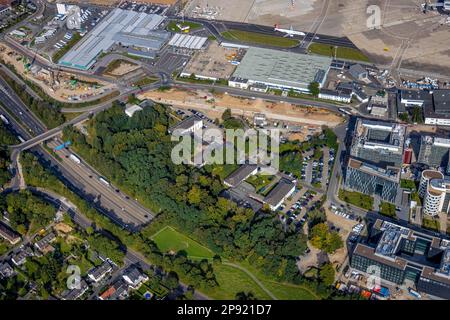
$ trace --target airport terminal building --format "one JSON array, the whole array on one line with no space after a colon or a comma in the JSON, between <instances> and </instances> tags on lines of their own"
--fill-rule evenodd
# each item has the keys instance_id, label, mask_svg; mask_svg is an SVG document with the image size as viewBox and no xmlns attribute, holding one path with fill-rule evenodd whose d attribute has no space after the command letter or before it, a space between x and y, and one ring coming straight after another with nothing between
<instances>
[{"instance_id":1,"label":"airport terminal building","mask_svg":"<svg viewBox=\"0 0 450 320\"><path fill-rule=\"evenodd\" d=\"M95 62L98 56L108 50L115 44L141 49L147 52L154 52L159 50L170 39L170 33L163 30L157 30L158 26L164 21L165 17L155 14L149 14L126 10L116 8L108 15L90 32L82 39L67 53L60 59L59 64L68 67L83 70L89 70Z\"/></svg>"},{"instance_id":2,"label":"airport terminal building","mask_svg":"<svg viewBox=\"0 0 450 320\"><path fill-rule=\"evenodd\" d=\"M238 66L229 82L229 86L247 89L254 85L263 85L273 89L290 90L294 90L300 92L309 92L308 86L312 82L318 82L321 88L324 86L330 67L332 60L331 58L322 56L301 54L283 51L262 48L250 47L247 51L241 62ZM242 79L245 79L246 88L242 88ZM232 79L240 79L240 81L235 83Z\"/></svg>"}]
</instances>

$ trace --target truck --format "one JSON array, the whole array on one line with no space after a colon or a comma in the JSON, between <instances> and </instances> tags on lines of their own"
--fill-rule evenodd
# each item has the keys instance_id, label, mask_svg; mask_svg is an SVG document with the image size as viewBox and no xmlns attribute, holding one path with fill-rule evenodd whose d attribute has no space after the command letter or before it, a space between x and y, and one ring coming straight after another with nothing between
<instances>
[{"instance_id":1,"label":"truck","mask_svg":"<svg viewBox=\"0 0 450 320\"><path fill-rule=\"evenodd\" d=\"M411 288L408 288L408 291L410 295L418 299L421 299L421 295L416 291Z\"/></svg>"},{"instance_id":2,"label":"truck","mask_svg":"<svg viewBox=\"0 0 450 320\"><path fill-rule=\"evenodd\" d=\"M25 141L22 136L18 135L17 137L21 143L25 142Z\"/></svg>"},{"instance_id":3,"label":"truck","mask_svg":"<svg viewBox=\"0 0 450 320\"><path fill-rule=\"evenodd\" d=\"M108 186L110 185L108 181L102 177L98 177L100 178L98 180L102 183Z\"/></svg>"},{"instance_id":4,"label":"truck","mask_svg":"<svg viewBox=\"0 0 450 320\"><path fill-rule=\"evenodd\" d=\"M79 158L72 154L70 154L69 158L73 161L78 164L81 164L81 160Z\"/></svg>"},{"instance_id":5,"label":"truck","mask_svg":"<svg viewBox=\"0 0 450 320\"><path fill-rule=\"evenodd\" d=\"M57 151L59 151L70 145L71 145L71 141L70 140L65 142L64 143L59 145L54 148L55 153Z\"/></svg>"},{"instance_id":6,"label":"truck","mask_svg":"<svg viewBox=\"0 0 450 320\"><path fill-rule=\"evenodd\" d=\"M3 122L8 125L9 124L9 120L2 114L0 114L0 117Z\"/></svg>"}]
</instances>

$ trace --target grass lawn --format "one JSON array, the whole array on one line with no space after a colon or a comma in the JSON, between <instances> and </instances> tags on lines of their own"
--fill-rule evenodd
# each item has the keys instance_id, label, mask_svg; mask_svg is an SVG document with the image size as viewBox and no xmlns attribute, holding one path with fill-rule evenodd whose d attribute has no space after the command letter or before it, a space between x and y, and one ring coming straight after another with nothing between
<instances>
[{"instance_id":1,"label":"grass lawn","mask_svg":"<svg viewBox=\"0 0 450 320\"><path fill-rule=\"evenodd\" d=\"M438 220L430 218L424 217L422 222L422 226L423 228L435 231L439 231L440 229L440 224Z\"/></svg>"},{"instance_id":2,"label":"grass lawn","mask_svg":"<svg viewBox=\"0 0 450 320\"><path fill-rule=\"evenodd\" d=\"M250 32L238 30L229 30L220 34L226 39L232 41L241 41L251 43L267 45L286 48L297 46L299 43L299 41L293 39L275 36L267 35L259 33Z\"/></svg>"},{"instance_id":3,"label":"grass lawn","mask_svg":"<svg viewBox=\"0 0 450 320\"><path fill-rule=\"evenodd\" d=\"M254 175L250 177L246 180L246 181L253 186L254 186L257 192L264 188L265 187L270 184L274 177L275 176L261 175Z\"/></svg>"},{"instance_id":4,"label":"grass lawn","mask_svg":"<svg viewBox=\"0 0 450 320\"><path fill-rule=\"evenodd\" d=\"M281 300L317 300L322 298L315 293L315 292L303 286L287 283L282 283L275 281L264 274L254 267L247 261L246 261L239 264L254 274L271 293Z\"/></svg>"},{"instance_id":5,"label":"grass lawn","mask_svg":"<svg viewBox=\"0 0 450 320\"><path fill-rule=\"evenodd\" d=\"M341 47L337 47L337 51L336 54L337 58L344 59L354 60L366 62L370 62L369 58L360 51L356 49ZM309 47L309 52L320 55L329 56L334 56L335 52L335 47L325 44L316 43L312 43Z\"/></svg>"},{"instance_id":6,"label":"grass lawn","mask_svg":"<svg viewBox=\"0 0 450 320\"><path fill-rule=\"evenodd\" d=\"M247 292L251 292L259 299L264 299L269 300L271 299L263 289L252 279L244 272L232 266L221 264L214 264L213 268L218 282L219 283L219 287L209 292L207 291L204 293L216 299L235 299L236 294L242 291Z\"/></svg>"},{"instance_id":7,"label":"grass lawn","mask_svg":"<svg viewBox=\"0 0 450 320\"><path fill-rule=\"evenodd\" d=\"M401 179L401 188L413 190L416 190L416 185L414 181L412 180L405 179Z\"/></svg>"},{"instance_id":8,"label":"grass lawn","mask_svg":"<svg viewBox=\"0 0 450 320\"><path fill-rule=\"evenodd\" d=\"M202 25L198 23L191 22L187 22L185 21L184 23L180 21L171 21L167 26L167 30L173 32L181 32L181 29L176 25L179 24L183 27L188 26L190 27L190 31L198 29L202 27Z\"/></svg>"},{"instance_id":9,"label":"grass lawn","mask_svg":"<svg viewBox=\"0 0 450 320\"><path fill-rule=\"evenodd\" d=\"M353 192L344 190L340 189L342 190L339 190L339 199L340 199L346 202L367 210L372 210L374 201L373 197L357 192Z\"/></svg>"},{"instance_id":10,"label":"grass lawn","mask_svg":"<svg viewBox=\"0 0 450 320\"><path fill-rule=\"evenodd\" d=\"M212 251L186 236L169 226L168 226L155 233L151 238L157 245L162 252L167 252L172 251L177 252L181 250L185 250L190 258L206 258L210 259L214 257L214 253Z\"/></svg>"},{"instance_id":11,"label":"grass lawn","mask_svg":"<svg viewBox=\"0 0 450 320\"><path fill-rule=\"evenodd\" d=\"M396 209L395 205L387 202L381 202L380 209L380 213L387 216L392 217L396 217Z\"/></svg>"},{"instance_id":12,"label":"grass lawn","mask_svg":"<svg viewBox=\"0 0 450 320\"><path fill-rule=\"evenodd\" d=\"M131 85L134 86L139 86L137 87L148 85L159 81L159 79L158 78L150 77L147 76L143 78L139 80L138 80Z\"/></svg>"},{"instance_id":13,"label":"grass lawn","mask_svg":"<svg viewBox=\"0 0 450 320\"><path fill-rule=\"evenodd\" d=\"M222 181L238 168L238 165L234 164L227 164L223 165L214 165L210 167L211 172L213 175L217 175Z\"/></svg>"}]
</instances>

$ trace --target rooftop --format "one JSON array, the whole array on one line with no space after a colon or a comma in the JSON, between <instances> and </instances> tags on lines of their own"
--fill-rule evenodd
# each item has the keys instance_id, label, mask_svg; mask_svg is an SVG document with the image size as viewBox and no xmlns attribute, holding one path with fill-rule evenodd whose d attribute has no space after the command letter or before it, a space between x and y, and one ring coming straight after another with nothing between
<instances>
[{"instance_id":1,"label":"rooftop","mask_svg":"<svg viewBox=\"0 0 450 320\"><path fill-rule=\"evenodd\" d=\"M400 169L393 167L387 167L386 169L378 167L374 165L367 163L351 158L349 160L348 166L352 168L357 169L368 174L378 176L382 178L390 180L394 182L399 182L400 176Z\"/></svg>"},{"instance_id":2,"label":"rooftop","mask_svg":"<svg viewBox=\"0 0 450 320\"><path fill-rule=\"evenodd\" d=\"M283 178L278 183L269 193L266 197L265 196L264 202L272 206L275 206L279 204L283 199L295 186L295 184L287 179Z\"/></svg>"},{"instance_id":3,"label":"rooftop","mask_svg":"<svg viewBox=\"0 0 450 320\"><path fill-rule=\"evenodd\" d=\"M99 54L106 51L115 43L121 43L122 45L158 49L169 39L170 33L160 30L155 30L163 21L165 18L159 15L142 13L116 8L109 13L103 20L82 39L67 53L65 54L59 62L62 65L74 68L86 70L90 68Z\"/></svg>"},{"instance_id":4,"label":"rooftop","mask_svg":"<svg viewBox=\"0 0 450 320\"><path fill-rule=\"evenodd\" d=\"M299 54L283 51L250 47L239 65L233 75L234 77L246 79L256 82L264 83L279 87L290 88L307 89L309 84L315 81L322 84L330 67L332 59L327 57L312 55Z\"/></svg>"},{"instance_id":5,"label":"rooftop","mask_svg":"<svg viewBox=\"0 0 450 320\"><path fill-rule=\"evenodd\" d=\"M20 240L20 235L18 234L8 226L2 222L0 220L0 236L12 243L15 243Z\"/></svg>"},{"instance_id":6,"label":"rooftop","mask_svg":"<svg viewBox=\"0 0 450 320\"><path fill-rule=\"evenodd\" d=\"M224 178L224 183L230 186L235 186L237 185L246 179L259 168L258 167L257 165L249 164L245 164L243 165L242 165L225 179Z\"/></svg>"},{"instance_id":7,"label":"rooftop","mask_svg":"<svg viewBox=\"0 0 450 320\"><path fill-rule=\"evenodd\" d=\"M202 122L203 120L199 117L196 115L191 115L183 120L177 124L169 128L169 132L173 132L176 130L188 130L194 126L197 122Z\"/></svg>"}]
</instances>

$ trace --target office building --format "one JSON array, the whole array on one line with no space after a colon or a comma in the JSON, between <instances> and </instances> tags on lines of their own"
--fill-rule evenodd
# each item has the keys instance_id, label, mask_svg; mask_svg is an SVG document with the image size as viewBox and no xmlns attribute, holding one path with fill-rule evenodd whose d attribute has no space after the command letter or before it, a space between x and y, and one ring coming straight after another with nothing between
<instances>
[{"instance_id":1,"label":"office building","mask_svg":"<svg viewBox=\"0 0 450 320\"><path fill-rule=\"evenodd\" d=\"M395 201L400 182L400 168L392 167L381 168L374 165L351 158L350 157L346 170L344 182L344 188L347 189L356 191L373 196L379 196L384 201L395 203Z\"/></svg>"},{"instance_id":2,"label":"office building","mask_svg":"<svg viewBox=\"0 0 450 320\"><path fill-rule=\"evenodd\" d=\"M362 119L358 119L357 122L350 150L350 155L355 158L376 164L382 167L387 165L394 166L400 166L403 161L403 154L405 138L405 126L395 123L377 121Z\"/></svg>"},{"instance_id":3,"label":"office building","mask_svg":"<svg viewBox=\"0 0 450 320\"><path fill-rule=\"evenodd\" d=\"M401 285L407 280L414 282L419 292L450 300L450 244L448 240L432 236L424 232L417 231L386 221L378 219L369 230L369 235L364 242L358 243L351 254L350 261L351 268L371 275L373 271L378 271L382 280L395 285Z\"/></svg>"},{"instance_id":4,"label":"office building","mask_svg":"<svg viewBox=\"0 0 450 320\"><path fill-rule=\"evenodd\" d=\"M425 135L421 137L419 154L416 162L427 165L432 168L438 168L442 167L446 169L449 165L449 161L450 139L445 138L435 137Z\"/></svg>"}]
</instances>

